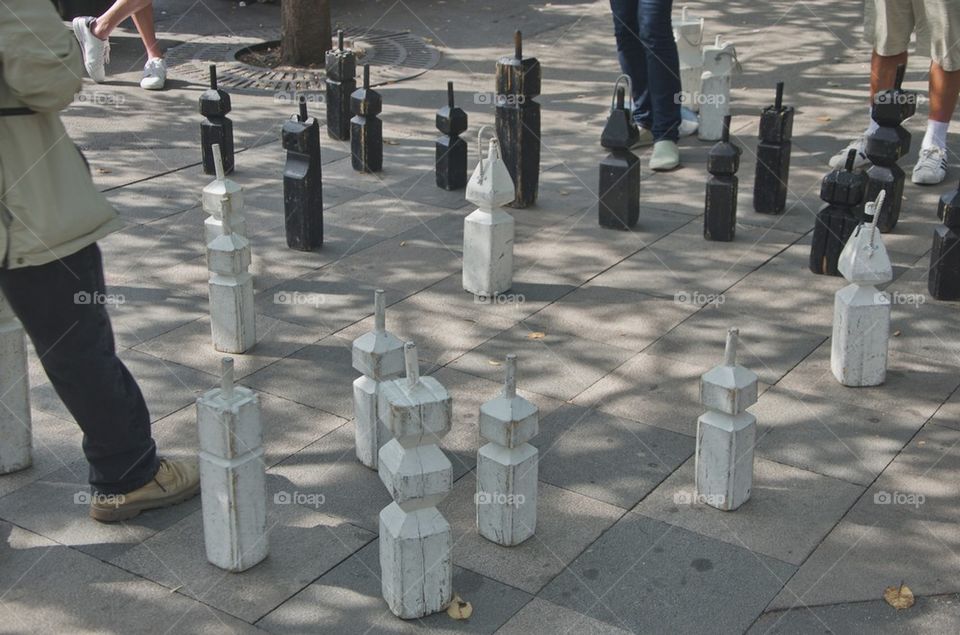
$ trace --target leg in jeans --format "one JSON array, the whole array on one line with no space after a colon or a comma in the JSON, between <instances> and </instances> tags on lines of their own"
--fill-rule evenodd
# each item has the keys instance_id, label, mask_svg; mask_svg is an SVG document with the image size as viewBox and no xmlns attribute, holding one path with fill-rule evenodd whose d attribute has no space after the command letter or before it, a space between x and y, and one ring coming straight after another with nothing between
<instances>
[{"instance_id":1,"label":"leg in jeans","mask_svg":"<svg viewBox=\"0 0 960 635\"><path fill-rule=\"evenodd\" d=\"M679 63L677 47L673 36L671 16L672 0L639 0L639 27L638 36L645 50L647 85L653 117L652 133L655 141L664 140L678 141L679 129L681 118Z\"/></svg>"},{"instance_id":2,"label":"leg in jeans","mask_svg":"<svg viewBox=\"0 0 960 635\"><path fill-rule=\"evenodd\" d=\"M90 482L96 491L108 494L128 493L152 480L159 466L146 405L138 385L116 354L113 334L106 308L102 302L105 289L100 251L95 243L61 260L44 265L14 269L0 269L0 288L23 325L55 390L84 432L83 449L90 466Z\"/></svg>"},{"instance_id":3,"label":"leg in jeans","mask_svg":"<svg viewBox=\"0 0 960 635\"><path fill-rule=\"evenodd\" d=\"M614 23L614 30L620 66L623 73L630 77L632 86L633 118L637 124L647 129L651 129L653 125L653 116L647 83L647 61L644 47L639 37L639 0L610 0Z\"/></svg>"}]
</instances>

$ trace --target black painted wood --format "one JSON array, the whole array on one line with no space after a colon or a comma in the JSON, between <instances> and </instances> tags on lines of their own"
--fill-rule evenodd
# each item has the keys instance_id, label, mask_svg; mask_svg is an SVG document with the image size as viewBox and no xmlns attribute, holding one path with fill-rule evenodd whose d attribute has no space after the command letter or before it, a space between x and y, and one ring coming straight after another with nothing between
<instances>
[{"instance_id":1,"label":"black painted wood","mask_svg":"<svg viewBox=\"0 0 960 635\"><path fill-rule=\"evenodd\" d=\"M738 185L737 172L742 151L738 146L731 142L729 134L731 119L730 115L725 115L723 122L723 131L721 140L713 146L708 154L707 169L712 176L707 181L705 193L704 238L708 240L729 242L734 240L736 228Z\"/></svg>"},{"instance_id":2,"label":"black painted wood","mask_svg":"<svg viewBox=\"0 0 960 635\"><path fill-rule=\"evenodd\" d=\"M436 139L435 148L436 153L435 157L436 179L437 186L446 190L455 190L465 188L468 179L467 174L467 143L458 136L467 129L468 119L466 112L455 106L454 97L453 82L448 82L447 87L448 104L436 113L436 126L444 135Z\"/></svg>"},{"instance_id":3,"label":"black painted wood","mask_svg":"<svg viewBox=\"0 0 960 635\"><path fill-rule=\"evenodd\" d=\"M364 65L364 80L363 87L355 91L351 97L351 109L354 115L351 121L351 151L352 165L355 170L363 172L378 172L382 170L383 158L383 147L382 122L377 116L382 110L382 98L378 92L370 88L369 65Z\"/></svg>"},{"instance_id":4,"label":"black painted wood","mask_svg":"<svg viewBox=\"0 0 960 635\"><path fill-rule=\"evenodd\" d=\"M320 126L316 118L307 116L306 101L301 97L299 114L284 123L281 133L282 144L287 153L283 179L285 226L287 246L302 251L311 251L323 244L323 211Z\"/></svg>"},{"instance_id":5,"label":"black painted wood","mask_svg":"<svg viewBox=\"0 0 960 635\"><path fill-rule=\"evenodd\" d=\"M230 95L218 87L217 80L216 65L210 65L210 88L202 93L199 99L199 113L207 119L200 124L202 166L205 174L216 175L213 151L213 145L219 145L224 173L229 174L233 172L235 167L233 132L233 123L226 115L232 110Z\"/></svg>"},{"instance_id":6,"label":"black painted wood","mask_svg":"<svg viewBox=\"0 0 960 635\"><path fill-rule=\"evenodd\" d=\"M599 192L598 221L601 226L614 229L627 230L635 226L639 218L639 204L641 181L640 161L630 150L630 146L635 142L638 132L630 114L624 105L625 93L623 87L617 87L615 102L601 136L601 145L611 150L610 154L599 163Z\"/></svg>"},{"instance_id":7,"label":"black painted wood","mask_svg":"<svg viewBox=\"0 0 960 635\"><path fill-rule=\"evenodd\" d=\"M541 69L538 59L531 57L523 57L521 31L516 31L514 57L503 57L497 62L495 83L496 91L496 131L503 160L515 184L516 196L512 207L523 208L535 203L538 191L541 143L541 119L540 104L532 99L541 93Z\"/></svg>"},{"instance_id":8,"label":"black painted wood","mask_svg":"<svg viewBox=\"0 0 960 635\"><path fill-rule=\"evenodd\" d=\"M943 223L935 228L928 277L928 290L935 299L945 301L953 301L960 300L960 235L960 187L941 196L938 208L938 217Z\"/></svg>"},{"instance_id":9,"label":"black painted wood","mask_svg":"<svg viewBox=\"0 0 960 635\"><path fill-rule=\"evenodd\" d=\"M840 276L837 267L840 253L857 225L863 218L862 207L867 180L865 172L852 170L858 150L850 149L844 166L827 174L821 182L820 195L825 204L817 214L812 238L809 265L810 270L816 274Z\"/></svg>"},{"instance_id":10,"label":"black painted wood","mask_svg":"<svg viewBox=\"0 0 960 635\"><path fill-rule=\"evenodd\" d=\"M756 212L767 214L781 214L785 209L788 184L794 107L783 105L784 82L778 82L776 88L776 98L774 104L765 108L761 113L754 187L753 207Z\"/></svg>"},{"instance_id":11,"label":"black painted wood","mask_svg":"<svg viewBox=\"0 0 960 635\"><path fill-rule=\"evenodd\" d=\"M326 52L326 121L327 133L329 137L338 140L349 140L350 134L351 106L350 102L351 96L357 87L355 78L356 74L356 56L353 50L344 48L344 36L341 29L338 33L338 47Z\"/></svg>"}]
</instances>

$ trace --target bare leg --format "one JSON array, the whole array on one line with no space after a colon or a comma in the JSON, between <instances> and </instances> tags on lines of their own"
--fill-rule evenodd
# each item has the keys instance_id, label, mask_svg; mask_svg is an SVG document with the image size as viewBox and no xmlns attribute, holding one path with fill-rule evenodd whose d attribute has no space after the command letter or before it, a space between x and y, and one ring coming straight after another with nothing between
<instances>
[{"instance_id":1,"label":"bare leg","mask_svg":"<svg viewBox=\"0 0 960 635\"><path fill-rule=\"evenodd\" d=\"M930 67L929 86L929 97L930 101L929 112L929 119L940 122L950 122L960 94L960 70L947 72L937 62L932 62Z\"/></svg>"},{"instance_id":2,"label":"bare leg","mask_svg":"<svg viewBox=\"0 0 960 635\"><path fill-rule=\"evenodd\" d=\"M107 39L112 31L124 20L145 8L152 5L152 0L117 0L107 11L97 18L95 23L92 28L93 34L98 38L103 39Z\"/></svg>"},{"instance_id":3,"label":"bare leg","mask_svg":"<svg viewBox=\"0 0 960 635\"><path fill-rule=\"evenodd\" d=\"M891 56L881 56L874 51L872 54L871 65L870 98L870 102L872 105L874 96L877 92L893 87L895 79L897 67L901 64L906 64L908 57L907 52Z\"/></svg>"},{"instance_id":4,"label":"bare leg","mask_svg":"<svg viewBox=\"0 0 960 635\"><path fill-rule=\"evenodd\" d=\"M159 48L157 39L155 34L153 6L152 2L133 14L132 19L139 33L147 54L148 58L163 58L163 51Z\"/></svg>"}]
</instances>

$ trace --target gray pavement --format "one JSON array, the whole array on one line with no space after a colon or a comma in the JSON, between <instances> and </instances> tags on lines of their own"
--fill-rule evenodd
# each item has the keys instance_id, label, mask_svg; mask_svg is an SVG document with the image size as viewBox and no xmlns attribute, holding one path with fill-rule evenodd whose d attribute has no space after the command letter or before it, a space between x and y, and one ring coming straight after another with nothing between
<instances>
[{"instance_id":1,"label":"gray pavement","mask_svg":"<svg viewBox=\"0 0 960 635\"><path fill-rule=\"evenodd\" d=\"M881 388L845 389L828 372L833 296L841 280L809 274L805 261L827 159L867 124L868 49L859 41L860 1L689 2L692 11L707 18L707 39L720 34L736 44L743 71L733 82L734 136L743 149L736 242L706 243L701 236L706 143L683 140L684 167L669 174L644 172L641 219L634 232L605 231L596 226L596 165L604 153L597 144L617 66L607 1L565 0L532 3L404 0L357 3L332 0L334 23L412 31L443 53L436 69L384 88L385 171L375 176L354 173L347 146L323 137L326 244L314 254L288 250L282 232L280 125L292 109L263 91L233 93L238 182L245 187L257 293L257 346L235 359L239 381L259 392L263 400L271 555L244 574L225 574L205 562L199 500L115 526L87 519L81 436L32 355L30 362L36 462L32 469L0 479L0 632L338 633L469 632L483 633L943 633L960 631L960 439L957 307L932 300L894 306L888 381ZM218 382L219 355L210 346L200 192L197 97L204 87L171 68L169 89L148 94L137 87L143 52L132 29L116 32L108 84L85 86L63 119L94 167L95 180L121 213L126 229L102 241L109 291L125 298L111 310L121 356L142 385L162 451L179 458L196 452L195 398ZM442 444L454 466L455 487L441 508L454 530L455 591L474 606L471 619L457 622L444 613L406 623L391 616L380 596L376 514L391 500L376 474L354 460L350 340L371 327L371 291L387 289L389 329L418 343L422 367L449 388L454 400L454 426ZM544 68L541 194L537 206L518 211L514 301L479 306L460 287L462 220L471 209L460 193L441 192L433 183L433 118L447 80L454 80L473 135L481 124L493 124L492 109L471 96L491 89L494 61L509 50L516 27ZM521 393L541 407L539 524L534 538L511 550L488 543L475 533L473 502L478 405L499 391L501 357L519 354ZM741 360L761 377L753 499L734 513L682 502L692 491L698 376L719 361L726 327L741 328ZM754 214L751 204L758 110L771 101L777 79L787 81L786 100L797 107L788 210L776 218ZM158 31L167 46L278 24L278 5L214 0L156 0ZM890 291L924 295L936 200L946 187L920 188L907 182L901 224L884 239L896 267ZM918 596L915 607L898 612L882 601L884 588L903 582ZM278 491L323 495L320 506L275 503ZM909 122L914 150L900 162L909 173L922 135L925 109ZM926 90L926 59L915 58L908 69L907 87ZM324 299L318 306L277 303L280 292L315 293ZM951 155L950 184L956 181L956 157Z\"/></svg>"}]
</instances>

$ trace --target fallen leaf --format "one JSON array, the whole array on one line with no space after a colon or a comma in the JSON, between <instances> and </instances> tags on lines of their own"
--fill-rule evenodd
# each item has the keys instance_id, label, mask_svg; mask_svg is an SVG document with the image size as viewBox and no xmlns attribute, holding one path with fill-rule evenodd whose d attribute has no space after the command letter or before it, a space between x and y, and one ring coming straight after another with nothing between
<instances>
[{"instance_id":1,"label":"fallen leaf","mask_svg":"<svg viewBox=\"0 0 960 635\"><path fill-rule=\"evenodd\" d=\"M386 145L393 145L391 146L399 145L399 142L393 139L383 139L383 143Z\"/></svg>"},{"instance_id":2,"label":"fallen leaf","mask_svg":"<svg viewBox=\"0 0 960 635\"><path fill-rule=\"evenodd\" d=\"M833 119L832 118L828 116L821 116L817 117L817 120L823 122L829 122Z\"/></svg>"},{"instance_id":3,"label":"fallen leaf","mask_svg":"<svg viewBox=\"0 0 960 635\"><path fill-rule=\"evenodd\" d=\"M897 330L893 333L894 337L899 337L901 334L901 330Z\"/></svg>"},{"instance_id":4,"label":"fallen leaf","mask_svg":"<svg viewBox=\"0 0 960 635\"><path fill-rule=\"evenodd\" d=\"M531 340L539 340L544 338L546 333L542 332L532 332L528 334L527 338Z\"/></svg>"},{"instance_id":5,"label":"fallen leaf","mask_svg":"<svg viewBox=\"0 0 960 635\"><path fill-rule=\"evenodd\" d=\"M110 174L111 170L104 168L98 168L100 167L96 168L96 173L99 174Z\"/></svg>"},{"instance_id":6,"label":"fallen leaf","mask_svg":"<svg viewBox=\"0 0 960 635\"><path fill-rule=\"evenodd\" d=\"M497 360L490 359L489 361L488 359L488 364L492 366L499 366L503 363Z\"/></svg>"},{"instance_id":7,"label":"fallen leaf","mask_svg":"<svg viewBox=\"0 0 960 635\"><path fill-rule=\"evenodd\" d=\"M561 189L560 191L559 189L559 194L562 196L566 196L570 193L566 190Z\"/></svg>"},{"instance_id":8,"label":"fallen leaf","mask_svg":"<svg viewBox=\"0 0 960 635\"><path fill-rule=\"evenodd\" d=\"M402 247L406 246L406 241L401 241L400 244L401 248Z\"/></svg>"},{"instance_id":9,"label":"fallen leaf","mask_svg":"<svg viewBox=\"0 0 960 635\"><path fill-rule=\"evenodd\" d=\"M922 441L922 440L918 442L919 447L920 446L924 446L926 443L926 441Z\"/></svg>"},{"instance_id":10,"label":"fallen leaf","mask_svg":"<svg viewBox=\"0 0 960 635\"><path fill-rule=\"evenodd\" d=\"M898 610L906 609L912 607L915 601L912 591L905 585L901 582L900 586L895 586L887 587L884 592L884 598L887 603Z\"/></svg>"},{"instance_id":11,"label":"fallen leaf","mask_svg":"<svg viewBox=\"0 0 960 635\"><path fill-rule=\"evenodd\" d=\"M472 607L471 603L463 601L459 596L455 594L452 601L447 610L448 616L456 620L467 620L472 614Z\"/></svg>"}]
</instances>

